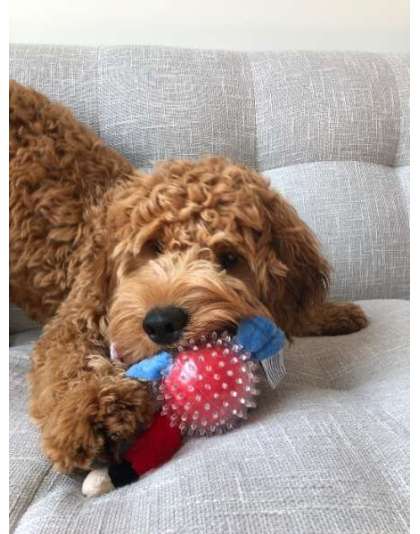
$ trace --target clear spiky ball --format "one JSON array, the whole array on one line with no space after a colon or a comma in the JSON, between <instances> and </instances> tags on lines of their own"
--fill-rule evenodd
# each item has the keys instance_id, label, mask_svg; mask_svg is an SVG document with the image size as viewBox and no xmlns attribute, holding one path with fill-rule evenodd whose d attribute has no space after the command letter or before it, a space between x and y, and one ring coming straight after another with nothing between
<instances>
[{"instance_id":1,"label":"clear spiky ball","mask_svg":"<svg viewBox=\"0 0 420 534\"><path fill-rule=\"evenodd\" d=\"M172 426L178 426L182 432L191 435L207 436L233 429L241 419L247 419L248 409L256 407L256 398L260 391L255 386L259 379L257 372L257 365L250 360L250 354L246 352L226 334L220 337L214 333L208 338L202 338L198 344L191 340L188 347L179 347L173 359L172 367L163 379L160 388L160 397L163 402L162 413L170 417Z\"/></svg>"}]
</instances>

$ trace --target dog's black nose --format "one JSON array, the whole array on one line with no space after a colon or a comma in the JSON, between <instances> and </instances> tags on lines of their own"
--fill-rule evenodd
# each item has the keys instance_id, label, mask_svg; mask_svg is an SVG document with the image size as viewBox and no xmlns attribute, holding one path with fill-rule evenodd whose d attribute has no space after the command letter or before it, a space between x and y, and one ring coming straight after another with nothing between
<instances>
[{"instance_id":1,"label":"dog's black nose","mask_svg":"<svg viewBox=\"0 0 420 534\"><path fill-rule=\"evenodd\" d=\"M179 340L182 331L188 323L188 313L180 307L158 307L150 310L144 319L143 324L143 329L154 343L162 345L169 345Z\"/></svg>"}]
</instances>

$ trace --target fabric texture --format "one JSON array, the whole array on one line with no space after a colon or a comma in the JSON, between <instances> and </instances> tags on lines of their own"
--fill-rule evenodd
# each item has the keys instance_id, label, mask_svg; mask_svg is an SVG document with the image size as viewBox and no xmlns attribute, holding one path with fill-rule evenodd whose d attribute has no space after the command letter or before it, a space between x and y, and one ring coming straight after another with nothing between
<instances>
[{"instance_id":1,"label":"fabric texture","mask_svg":"<svg viewBox=\"0 0 420 534\"><path fill-rule=\"evenodd\" d=\"M82 476L65 476L55 473L37 448L39 434L27 417L27 386L25 376L28 369L28 346L11 348L10 375L10 504L11 530L17 534L65 533L108 534L121 533L244 534L288 532L294 534L408 534L409 478L409 304L405 301L372 300L361 303L370 321L368 328L356 334L331 338L313 338L299 339L285 351L287 374L277 390L273 391L265 383L257 409L241 427L221 437L195 438L187 441L172 460L132 485L95 500L85 499L81 493Z\"/></svg>"},{"instance_id":2,"label":"fabric texture","mask_svg":"<svg viewBox=\"0 0 420 534\"><path fill-rule=\"evenodd\" d=\"M331 297L340 300L348 299L353 300L383 298L409 298L409 223L406 193L402 186L403 175L397 175L394 168L370 163L346 161L310 163L284 167L266 173L272 183L296 208L301 216L316 233L322 244L324 253L333 267Z\"/></svg>"},{"instance_id":3,"label":"fabric texture","mask_svg":"<svg viewBox=\"0 0 420 534\"><path fill-rule=\"evenodd\" d=\"M9 303L9 330L10 334L17 334L25 332L32 329L36 328L36 323L33 322L21 308L12 303Z\"/></svg>"},{"instance_id":4,"label":"fabric texture","mask_svg":"<svg viewBox=\"0 0 420 534\"><path fill-rule=\"evenodd\" d=\"M36 45L10 45L10 77L26 85L32 86L71 108L79 119L92 127L106 141L119 150L139 167L149 167L152 162L171 157L186 159L200 157L206 153L224 155L262 171L282 166L312 161L335 160L358 160L393 166L406 165L409 161L409 58L405 55L362 53L323 53L317 52L247 53L140 46L111 46L87 47Z\"/></svg>"},{"instance_id":5,"label":"fabric texture","mask_svg":"<svg viewBox=\"0 0 420 534\"><path fill-rule=\"evenodd\" d=\"M408 80L404 60L391 55L392 67L386 56L367 53L344 54L340 53L295 52L291 53L260 53L251 55L255 91L258 168L265 170L282 166L314 161L347 160L368 162L392 166L406 163L409 150L405 140L408 135L406 119ZM400 103L400 93L406 96Z\"/></svg>"}]
</instances>

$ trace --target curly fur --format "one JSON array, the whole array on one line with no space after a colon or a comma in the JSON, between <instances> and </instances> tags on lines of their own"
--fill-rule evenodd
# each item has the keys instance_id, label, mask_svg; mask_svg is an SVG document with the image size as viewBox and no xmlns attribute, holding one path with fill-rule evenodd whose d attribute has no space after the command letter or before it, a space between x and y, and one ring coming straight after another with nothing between
<instances>
[{"instance_id":1,"label":"curly fur","mask_svg":"<svg viewBox=\"0 0 420 534\"><path fill-rule=\"evenodd\" d=\"M42 448L56 468L64 472L89 467L95 458L109 454L113 443L133 435L137 429L148 425L156 404L149 386L124 378L123 365L111 363L107 357L110 339L119 343L126 364L151 356L159 350L142 329L142 319L153 306L178 305L188 311L190 320L183 334L185 340L220 328L234 328L242 318L257 313L275 320L291 340L294 335L347 334L367 325L363 312L355 304L326 302L330 267L320 254L317 239L290 204L270 187L268 181L257 173L223 158L210 158L195 162L165 161L150 175L136 173L131 164L102 142L90 130L79 124L69 111L36 92L11 81L10 90L10 297L46 327L32 354L30 414L42 430ZM236 254L238 261L224 270L219 261L224 253Z\"/></svg>"}]
</instances>

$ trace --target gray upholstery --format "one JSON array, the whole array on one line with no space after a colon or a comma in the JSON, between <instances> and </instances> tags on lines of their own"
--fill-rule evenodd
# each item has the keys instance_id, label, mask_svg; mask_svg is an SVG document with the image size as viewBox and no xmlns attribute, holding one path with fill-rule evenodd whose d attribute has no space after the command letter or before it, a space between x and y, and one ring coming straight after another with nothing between
<instances>
[{"instance_id":1,"label":"gray upholstery","mask_svg":"<svg viewBox=\"0 0 420 534\"><path fill-rule=\"evenodd\" d=\"M152 161L168 157L197 158L206 153L221 154L264 171L281 166L311 161L334 160L358 160L393 166L408 164L409 154L408 131L408 57L365 53L246 53L137 46L79 47L11 45L11 77L42 91L71 107L81 121L91 125L100 136L140 167L148 167Z\"/></svg>"},{"instance_id":2,"label":"gray upholstery","mask_svg":"<svg viewBox=\"0 0 420 534\"><path fill-rule=\"evenodd\" d=\"M371 324L361 333L334 338L300 339L286 351L287 378L274 393L265 386L259 408L245 425L220 438L189 440L172 461L135 484L92 502L81 496L81 476L66 477L53 472L37 448L39 434L27 418L27 387L28 353L39 332L13 309L11 318L10 487L11 530L20 534L56 533L104 534L141 532L145 534L172 533L252 534L256 532L302 534L408 533L408 477L409 461L408 382L409 304L409 250L409 61L407 56L360 53L242 53L146 47L71 47L11 45L10 77L39 90L70 107L78 117L137 166L148 170L154 161L168 157L197 158L207 154L225 155L269 175L274 187L286 196L320 237L326 255L335 269L331 295L336 298L362 300Z\"/></svg>"},{"instance_id":3,"label":"gray upholstery","mask_svg":"<svg viewBox=\"0 0 420 534\"><path fill-rule=\"evenodd\" d=\"M266 173L271 179L273 185L286 196L312 228L315 228L323 244L324 251L335 270L332 297L340 299L393 298L406 298L409 294L409 234L407 201L404 190L393 169L383 165L354 161L349 162L335 161L303 164L280 168Z\"/></svg>"},{"instance_id":4,"label":"gray upholstery","mask_svg":"<svg viewBox=\"0 0 420 534\"><path fill-rule=\"evenodd\" d=\"M28 368L27 347L11 348L10 456L11 526L17 534L57 533L98 534L133 533L226 534L284 533L301 534L408 534L409 464L408 422L409 304L405 301L376 300L362 303L371 321L370 327L358 334L333 338L299 339L286 353L287 378L275 393L265 386L257 411L242 427L221 437L194 439L185 444L171 461L133 485L95 500L88 500L81 495L82 476L65 477L54 472L37 448L38 433L27 418L26 386L24 376Z\"/></svg>"},{"instance_id":5,"label":"gray upholstery","mask_svg":"<svg viewBox=\"0 0 420 534\"><path fill-rule=\"evenodd\" d=\"M12 335L17 334L31 330L36 327L36 323L35 323L27 316L23 310L11 302L9 305L9 333Z\"/></svg>"}]
</instances>

